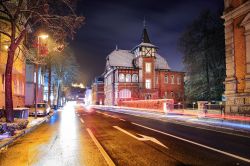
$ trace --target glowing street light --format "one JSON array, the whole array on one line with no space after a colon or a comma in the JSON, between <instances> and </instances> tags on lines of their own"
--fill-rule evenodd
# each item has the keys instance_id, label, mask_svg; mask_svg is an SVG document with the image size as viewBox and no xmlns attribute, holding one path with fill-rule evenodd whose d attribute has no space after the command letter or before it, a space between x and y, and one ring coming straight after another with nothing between
<instances>
[{"instance_id":1,"label":"glowing street light","mask_svg":"<svg viewBox=\"0 0 250 166\"><path fill-rule=\"evenodd\" d=\"M44 35L39 35L38 38L40 38L45 39L49 37L50 36L46 35L42 34Z\"/></svg>"}]
</instances>

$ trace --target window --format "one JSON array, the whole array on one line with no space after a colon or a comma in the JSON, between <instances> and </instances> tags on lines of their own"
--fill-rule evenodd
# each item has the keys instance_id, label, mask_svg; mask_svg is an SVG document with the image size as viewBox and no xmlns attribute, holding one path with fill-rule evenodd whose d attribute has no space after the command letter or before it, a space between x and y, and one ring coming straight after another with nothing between
<instances>
[{"instance_id":1,"label":"window","mask_svg":"<svg viewBox=\"0 0 250 166\"><path fill-rule=\"evenodd\" d=\"M164 97L167 98L168 96L167 92L166 90Z\"/></svg>"},{"instance_id":2,"label":"window","mask_svg":"<svg viewBox=\"0 0 250 166\"><path fill-rule=\"evenodd\" d=\"M181 83L181 78L179 77L177 77L177 84L180 85Z\"/></svg>"},{"instance_id":3,"label":"window","mask_svg":"<svg viewBox=\"0 0 250 166\"><path fill-rule=\"evenodd\" d=\"M145 63L145 69L146 67L145 71L148 73L152 72L151 71L151 63Z\"/></svg>"},{"instance_id":4,"label":"window","mask_svg":"<svg viewBox=\"0 0 250 166\"><path fill-rule=\"evenodd\" d=\"M36 83L36 72L34 72L34 83Z\"/></svg>"},{"instance_id":5,"label":"window","mask_svg":"<svg viewBox=\"0 0 250 166\"><path fill-rule=\"evenodd\" d=\"M131 75L130 74L126 74L126 82L131 82Z\"/></svg>"},{"instance_id":6,"label":"window","mask_svg":"<svg viewBox=\"0 0 250 166\"><path fill-rule=\"evenodd\" d=\"M123 74L119 74L119 82L125 82L125 75Z\"/></svg>"},{"instance_id":7,"label":"window","mask_svg":"<svg viewBox=\"0 0 250 166\"><path fill-rule=\"evenodd\" d=\"M150 79L146 79L145 86L146 89L151 89L151 80Z\"/></svg>"},{"instance_id":8,"label":"window","mask_svg":"<svg viewBox=\"0 0 250 166\"><path fill-rule=\"evenodd\" d=\"M119 94L119 98L131 98L131 91L127 89L124 89L120 91Z\"/></svg>"},{"instance_id":9,"label":"window","mask_svg":"<svg viewBox=\"0 0 250 166\"><path fill-rule=\"evenodd\" d=\"M155 83L158 84L158 76L156 76L155 79Z\"/></svg>"},{"instance_id":10,"label":"window","mask_svg":"<svg viewBox=\"0 0 250 166\"><path fill-rule=\"evenodd\" d=\"M165 75L164 80L165 83L168 83L168 75Z\"/></svg>"},{"instance_id":11,"label":"window","mask_svg":"<svg viewBox=\"0 0 250 166\"><path fill-rule=\"evenodd\" d=\"M172 75L171 78L171 84L174 84L174 75Z\"/></svg>"},{"instance_id":12,"label":"window","mask_svg":"<svg viewBox=\"0 0 250 166\"><path fill-rule=\"evenodd\" d=\"M133 74L132 77L132 82L138 82L138 75L137 74Z\"/></svg>"},{"instance_id":13,"label":"window","mask_svg":"<svg viewBox=\"0 0 250 166\"><path fill-rule=\"evenodd\" d=\"M2 90L5 91L5 76L6 75L2 74Z\"/></svg>"},{"instance_id":14,"label":"window","mask_svg":"<svg viewBox=\"0 0 250 166\"><path fill-rule=\"evenodd\" d=\"M175 92L171 91L171 97L174 98L174 93Z\"/></svg>"}]
</instances>

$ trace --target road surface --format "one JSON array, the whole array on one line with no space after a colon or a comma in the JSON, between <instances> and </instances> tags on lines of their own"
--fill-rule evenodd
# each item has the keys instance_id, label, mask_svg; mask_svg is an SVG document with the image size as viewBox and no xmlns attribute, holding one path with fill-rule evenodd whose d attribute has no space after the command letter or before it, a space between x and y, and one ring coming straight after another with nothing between
<instances>
[{"instance_id":1,"label":"road surface","mask_svg":"<svg viewBox=\"0 0 250 166\"><path fill-rule=\"evenodd\" d=\"M4 152L0 154L0 166L11 165L42 165L46 166L59 165L87 165L96 166L103 165L139 166L156 165L156 166L173 165L250 165L250 138L245 136L197 128L190 126L160 121L139 117L94 109L81 109L75 112L73 105L68 105L62 110L57 113L47 122L31 133L18 140Z\"/></svg>"}]
</instances>

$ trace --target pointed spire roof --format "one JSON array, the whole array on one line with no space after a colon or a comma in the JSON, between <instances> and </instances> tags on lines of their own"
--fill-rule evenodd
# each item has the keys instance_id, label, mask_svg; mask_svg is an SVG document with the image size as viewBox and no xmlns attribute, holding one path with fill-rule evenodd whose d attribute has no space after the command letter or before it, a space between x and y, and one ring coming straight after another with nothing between
<instances>
[{"instance_id":1,"label":"pointed spire roof","mask_svg":"<svg viewBox=\"0 0 250 166\"><path fill-rule=\"evenodd\" d=\"M142 42L145 43L151 43L151 42L148 35L146 27L144 27L142 37Z\"/></svg>"},{"instance_id":2,"label":"pointed spire roof","mask_svg":"<svg viewBox=\"0 0 250 166\"><path fill-rule=\"evenodd\" d=\"M146 27L146 22L145 17L143 23L144 26L142 36L142 42L145 43L151 43L151 42L148 35Z\"/></svg>"}]
</instances>

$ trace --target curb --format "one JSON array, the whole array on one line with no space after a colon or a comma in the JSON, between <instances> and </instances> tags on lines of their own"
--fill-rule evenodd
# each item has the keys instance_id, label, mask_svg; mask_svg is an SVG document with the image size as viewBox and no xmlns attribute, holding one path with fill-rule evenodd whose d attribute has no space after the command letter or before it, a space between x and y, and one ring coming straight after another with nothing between
<instances>
[{"instance_id":1,"label":"curb","mask_svg":"<svg viewBox=\"0 0 250 166\"><path fill-rule=\"evenodd\" d=\"M44 120L42 120L38 123L32 126L31 126L28 128L21 130L20 133L18 133L12 137L6 139L6 141L3 140L2 142L4 143L0 143L0 154L1 152L1 151L6 150L10 144L11 144L16 140L21 137L31 132L44 123L48 121L50 117L54 115L54 113L52 114L47 116L42 119Z\"/></svg>"}]
</instances>

